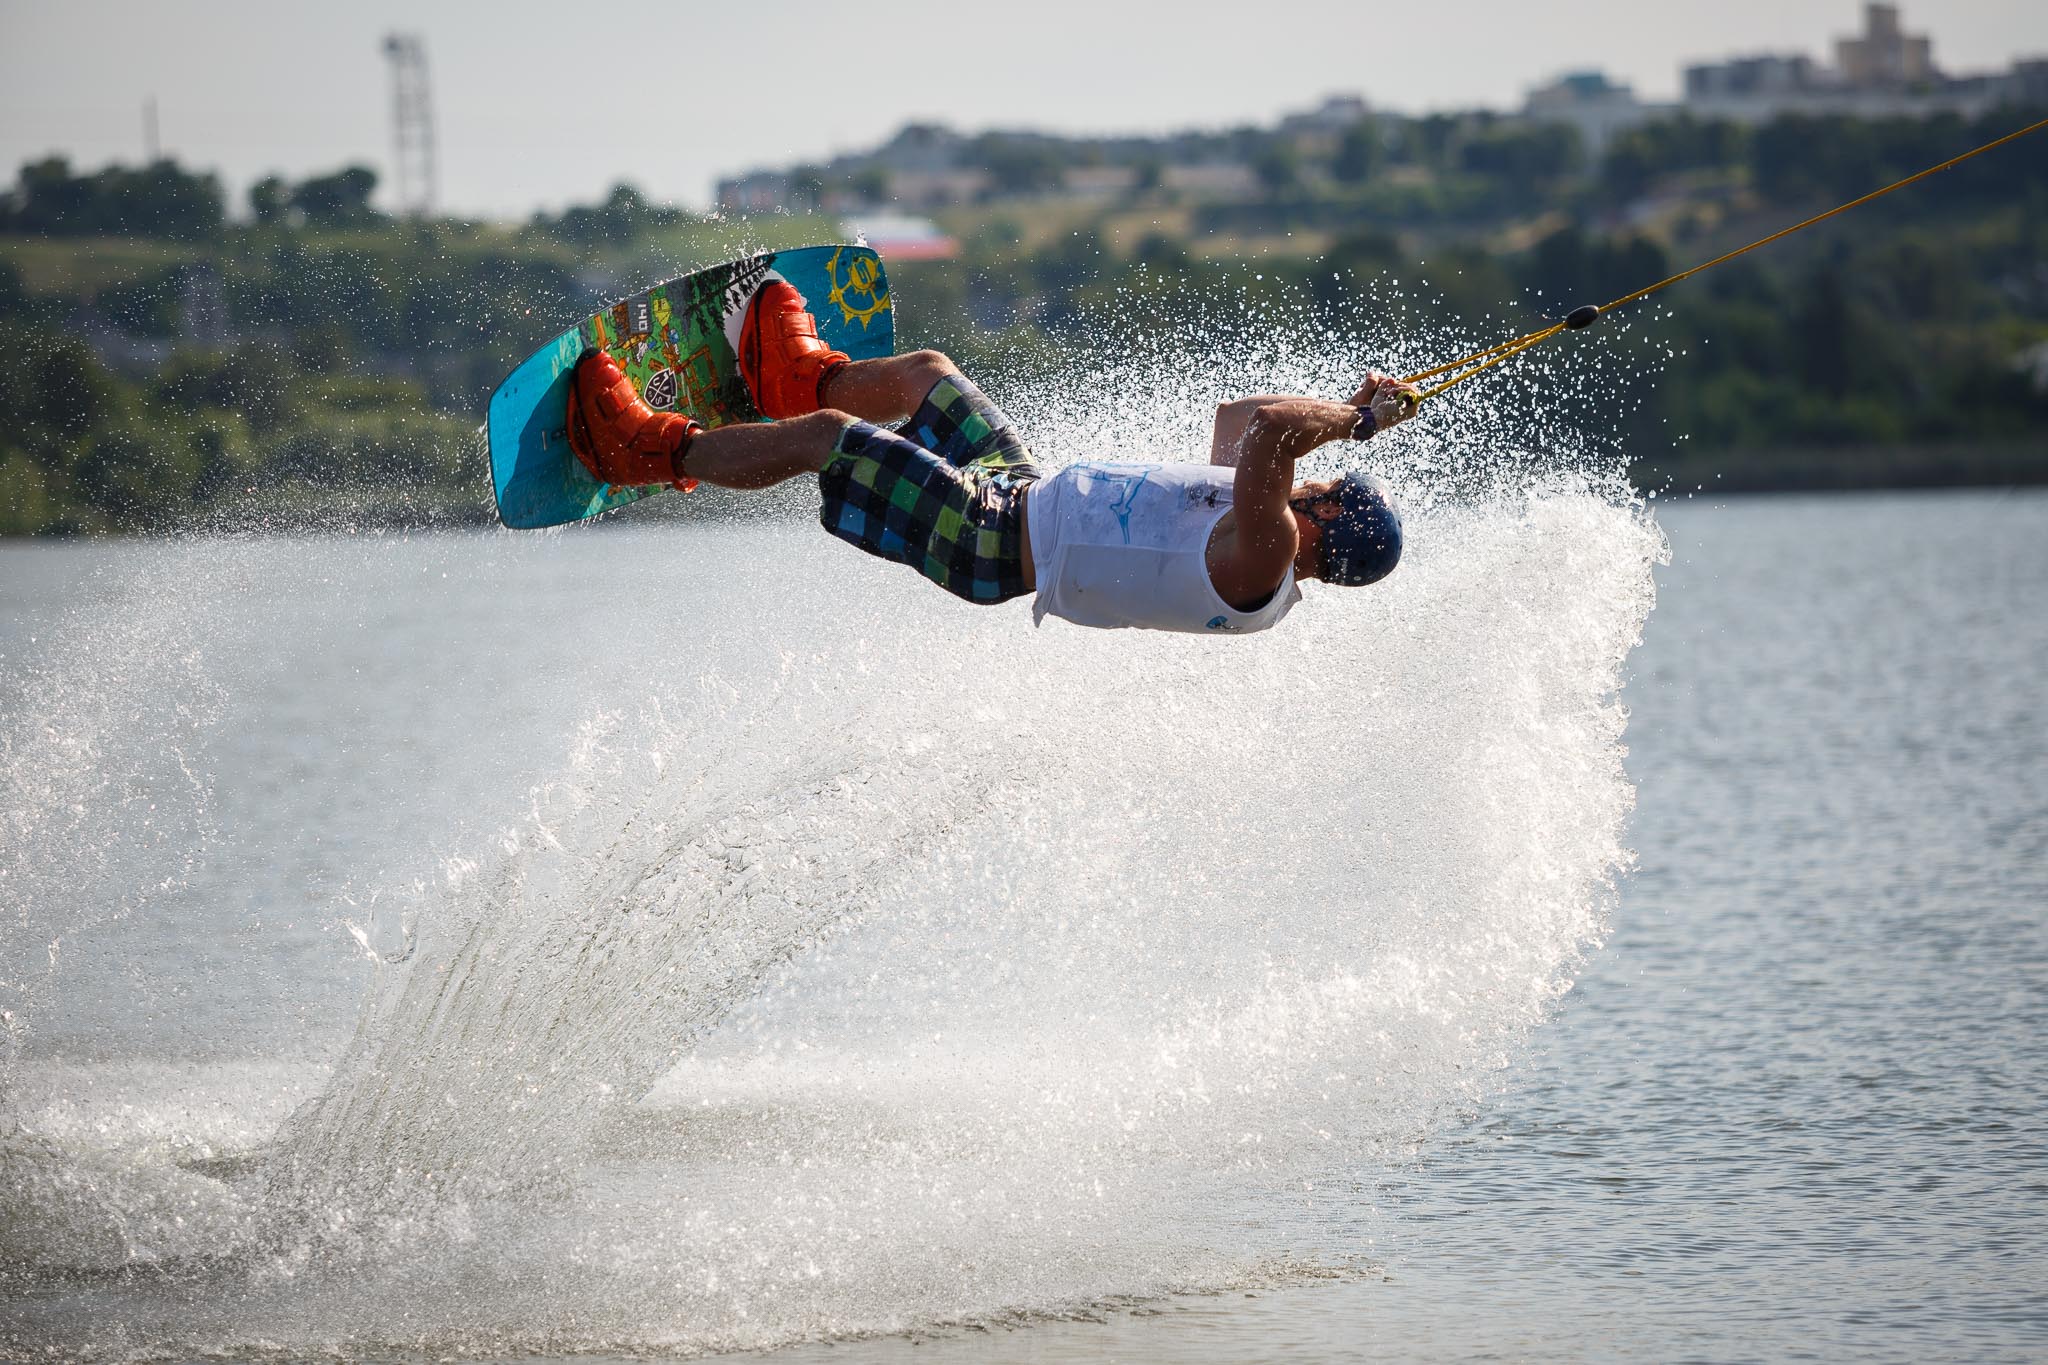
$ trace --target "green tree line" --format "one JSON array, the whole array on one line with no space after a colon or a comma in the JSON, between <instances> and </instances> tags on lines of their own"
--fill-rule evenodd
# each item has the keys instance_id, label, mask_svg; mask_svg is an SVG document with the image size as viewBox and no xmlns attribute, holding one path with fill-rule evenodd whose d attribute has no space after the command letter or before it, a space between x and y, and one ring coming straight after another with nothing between
<instances>
[{"instance_id":1,"label":"green tree line","mask_svg":"<svg viewBox=\"0 0 2048 1365\"><path fill-rule=\"evenodd\" d=\"M728 225L655 203L621 185L597 203L511 225L389 219L374 208L375 174L364 167L257 183L232 217L218 179L165 162L81 172L52 157L26 166L0 205L0 336L19 360L0 374L0 533L88 532L161 526L265 496L355 496L417 515L482 516L488 501L474 431L492 387L525 353L608 298L751 247L831 238L837 224L803 216ZM1482 339L1630 290L1786 221L1930 164L2026 121L2010 110L1977 120L1784 119L1755 128L1679 117L1629 130L1591 161L1568 129L1474 115L1364 120L1317 141L1253 129L1108 148L990 134L970 146L995 171L990 201L946 216L966 247L960 260L896 264L901 338L996 363L1019 349L1051 355L1073 338L1112 338L1136 316L1160 326L1194 325L1210 299L1242 296L1320 311L1339 326L1426 254L1435 311ZM1691 478L1756 451L1789 451L1839 484L1894 476L1872 450L2048 447L2048 135L2019 143L1683 286L1635 334L1677 355L1610 430L1644 465ZM1130 193L1051 235L1033 229L1039 215L1076 212L1057 192L1064 165L1110 158L1138 168ZM1161 175L1168 156L1241 158L1261 187L1253 199L1178 202ZM1933 477L2048 477L2042 457L1973 467L1966 456ZM1235 244L1290 233L1305 245L1246 262ZM1134 216L1162 224L1133 235L1117 225Z\"/></svg>"}]
</instances>

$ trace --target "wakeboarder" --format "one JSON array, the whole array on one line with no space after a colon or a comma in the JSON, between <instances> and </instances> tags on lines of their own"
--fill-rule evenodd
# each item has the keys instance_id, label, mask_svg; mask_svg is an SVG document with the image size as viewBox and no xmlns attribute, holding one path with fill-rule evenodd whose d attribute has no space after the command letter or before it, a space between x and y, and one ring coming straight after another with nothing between
<instances>
[{"instance_id":1,"label":"wakeboarder","mask_svg":"<svg viewBox=\"0 0 2048 1365\"><path fill-rule=\"evenodd\" d=\"M1373 370L1345 401L1265 393L1225 403L1215 413L1209 463L1079 463L1044 477L1010 421L946 355L932 349L856 362L825 345L800 293L773 270L727 310L725 327L749 393L768 422L706 429L688 416L651 409L613 358L599 350L585 355L575 371L568 426L571 448L596 479L609 484L708 484L751 491L809 474L818 480L825 529L884 560L907 564L969 603L992 604L1035 593L1034 619L1055 615L1084 626L1241 634L1266 630L1301 600L1300 579L1358 587L1384 579L1401 557L1399 510L1376 479L1361 473L1297 485L1295 462L1327 442L1365 439L1413 414L1419 390Z\"/></svg>"}]
</instances>

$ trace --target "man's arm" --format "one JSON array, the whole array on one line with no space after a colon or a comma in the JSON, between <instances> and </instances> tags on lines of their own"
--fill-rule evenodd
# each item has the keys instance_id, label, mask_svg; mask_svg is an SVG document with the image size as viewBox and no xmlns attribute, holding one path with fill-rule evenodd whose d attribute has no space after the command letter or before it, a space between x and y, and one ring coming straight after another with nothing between
<instances>
[{"instance_id":1,"label":"man's arm","mask_svg":"<svg viewBox=\"0 0 2048 1365\"><path fill-rule=\"evenodd\" d=\"M1278 587L1299 549L1299 534L1288 506L1296 460L1328 441L1350 438L1360 420L1359 409L1349 404L1310 398L1290 397L1262 403L1251 410L1237 445L1233 501L1236 527L1227 550L1210 561L1211 582L1224 600L1240 610L1269 596Z\"/></svg>"},{"instance_id":2,"label":"man's arm","mask_svg":"<svg viewBox=\"0 0 2048 1365\"><path fill-rule=\"evenodd\" d=\"M1373 416L1363 435L1399 423L1415 413L1417 389L1371 370L1363 387L1346 403L1294 396L1261 396L1222 406L1218 413L1212 463L1234 466L1235 534L1209 560L1210 580L1224 600L1240 610L1253 609L1277 589L1299 550L1299 533L1288 504L1295 482L1294 462L1322 444L1358 435L1362 405L1369 405ZM1227 460L1221 458L1227 421L1235 435Z\"/></svg>"},{"instance_id":3,"label":"man's arm","mask_svg":"<svg viewBox=\"0 0 2048 1365\"><path fill-rule=\"evenodd\" d=\"M1260 407L1301 397L1300 395L1258 394L1229 402L1218 406L1212 431L1211 466L1235 468L1239 462L1241 441L1253 415Z\"/></svg>"},{"instance_id":4,"label":"man's arm","mask_svg":"<svg viewBox=\"0 0 2048 1365\"><path fill-rule=\"evenodd\" d=\"M1254 413L1263 406L1305 398L1301 395L1269 393L1250 396L1219 405L1214 418L1210 464L1217 467L1234 468L1239 463L1241 441ZM1381 384L1396 382L1398 389L1405 388L1377 369L1370 369L1357 392L1348 401L1355 406L1373 404ZM1392 424L1382 420L1381 425Z\"/></svg>"}]
</instances>

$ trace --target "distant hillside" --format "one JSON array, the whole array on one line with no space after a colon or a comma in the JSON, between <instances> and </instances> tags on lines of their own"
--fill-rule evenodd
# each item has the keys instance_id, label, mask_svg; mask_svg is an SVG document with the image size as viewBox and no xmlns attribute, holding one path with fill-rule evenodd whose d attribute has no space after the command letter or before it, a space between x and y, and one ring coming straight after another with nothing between
<instances>
[{"instance_id":1,"label":"distant hillside","mask_svg":"<svg viewBox=\"0 0 2048 1365\"><path fill-rule=\"evenodd\" d=\"M473 435L489 390L533 346L612 296L743 251L837 238L842 222L828 212L694 216L619 187L602 202L520 224L392 221L369 208L376 176L365 168L255 187L238 222L215 180L168 163L81 173L47 160L25 168L0 210L0 330L21 362L0 371L0 533L88 532L161 526L263 501L388 506L400 520L477 519L488 507ZM1675 116L1619 131L1593 156L1572 128L1479 114L1396 121L1339 105L1285 125L1160 141L955 135L909 128L890 145L929 177L971 174L973 185L929 212L959 254L893 262L905 344L941 344L977 364L1056 355L1068 338L1113 339L1134 314L1169 325L1205 298L1262 299L1341 322L1372 306L1374 281L1429 260L1435 317L1488 341L1581 301L1606 299L2043 116L2039 108L1920 119L1786 118L1758 125ZM1649 480L1763 487L2048 479L2048 134L2041 134L1685 285L1632 325L1661 373L1636 406L1601 419ZM880 191L828 167L785 173L820 211Z\"/></svg>"}]
</instances>

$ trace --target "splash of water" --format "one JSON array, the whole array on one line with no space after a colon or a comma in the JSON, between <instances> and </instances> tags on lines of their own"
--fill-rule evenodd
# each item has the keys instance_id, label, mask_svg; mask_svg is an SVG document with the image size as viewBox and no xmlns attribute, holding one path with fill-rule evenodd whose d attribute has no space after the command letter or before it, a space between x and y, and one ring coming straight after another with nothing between
<instances>
[{"instance_id":1,"label":"splash of water","mask_svg":"<svg viewBox=\"0 0 2048 1365\"><path fill-rule=\"evenodd\" d=\"M242 1180L201 1179L232 1297L213 1309L137 1297L125 1321L156 1345L235 1350L261 1339L371 1351L708 1350L877 1331L1228 1283L1360 1254L1342 1230L1359 1182L1487 1094L1597 940L1625 853L1619 673L1647 615L1661 539L1600 453L1578 447L1531 479L1527 451L1454 450L1422 433L1365 451L1410 504L1411 552L1400 573L1370 592L1315 591L1280 631L1252 643L1029 627L1022 614L951 609L909 576L854 562L808 527L752 527L712 539L753 573L708 607L717 559L668 573L696 590L634 604L660 667L631 694L594 696L568 754L494 846L472 842L424 893L393 892L361 937L389 956L335 1072ZM1088 376L1014 395L991 383L1049 458L1184 453L1212 391L1330 387L1356 360L1275 342L1218 368L1126 358L1113 391ZM533 562L602 555L609 581L632 581L671 554L658 537L519 541ZM60 1149L89 1124L53 1098L18 1109L25 1130ZM111 1189L128 1257L148 1254L157 1203ZM460 567L478 543L460 538L404 550ZM705 611L753 627L707 638ZM16 1204L32 1210L54 1177L28 1180Z\"/></svg>"},{"instance_id":2,"label":"splash of water","mask_svg":"<svg viewBox=\"0 0 2048 1365\"><path fill-rule=\"evenodd\" d=\"M829 695L798 704L782 696L703 697L678 731L656 706L630 727L616 713L588 726L563 777L535 792L527 821L509 835L490 872L457 865L403 972L378 993L345 1066L321 1101L299 1114L283 1136L284 1157L300 1176L357 1186L368 1174L399 1181L518 1183L583 1163L590 1130L609 1105L637 1100L736 1004L752 995L765 973L829 926L870 906L914 860L916 852L991 798L933 776L918 759L930 737L866 723L867 741L852 753L782 745L815 721ZM862 723L856 710L834 719L833 728Z\"/></svg>"}]
</instances>

